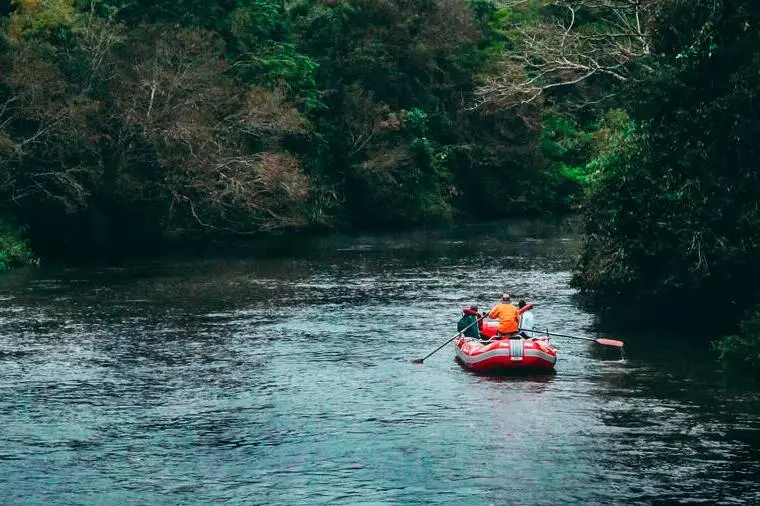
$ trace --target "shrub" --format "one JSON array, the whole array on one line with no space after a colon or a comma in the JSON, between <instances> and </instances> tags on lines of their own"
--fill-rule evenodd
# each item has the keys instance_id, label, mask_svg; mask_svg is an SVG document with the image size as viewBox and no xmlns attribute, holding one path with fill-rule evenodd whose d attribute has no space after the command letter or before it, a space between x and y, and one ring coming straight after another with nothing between
<instances>
[{"instance_id":1,"label":"shrub","mask_svg":"<svg viewBox=\"0 0 760 506\"><path fill-rule=\"evenodd\" d=\"M5 223L0 222L0 271L6 271L15 268L36 263L37 259L32 254L25 240L22 238L21 231Z\"/></svg>"},{"instance_id":2,"label":"shrub","mask_svg":"<svg viewBox=\"0 0 760 506\"><path fill-rule=\"evenodd\" d=\"M751 370L760 375L760 310L756 310L750 314L741 322L739 334L735 335L730 335L712 343L712 347L718 354L719 361L727 368L742 370Z\"/></svg>"}]
</instances>

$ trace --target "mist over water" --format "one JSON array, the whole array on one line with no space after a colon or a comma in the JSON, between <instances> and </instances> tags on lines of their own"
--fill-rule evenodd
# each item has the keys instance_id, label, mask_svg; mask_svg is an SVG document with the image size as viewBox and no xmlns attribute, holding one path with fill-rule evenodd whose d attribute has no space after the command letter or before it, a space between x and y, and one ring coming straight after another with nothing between
<instances>
[{"instance_id":1,"label":"mist over water","mask_svg":"<svg viewBox=\"0 0 760 506\"><path fill-rule=\"evenodd\" d=\"M568 227L536 221L461 227L456 230L280 242L261 249L241 248L201 259L177 258L109 268L44 268L14 272L0 278L0 504L569 504L673 503L748 504L760 501L760 400L754 390L721 374L706 344L661 333L603 336L626 340L626 358L589 342L556 338L559 354L556 375L491 378L465 372L454 360L453 344L416 366L409 361L426 355L454 334L461 307L477 302L485 310L505 290L536 305L537 326L561 333L598 338L593 316L576 308L568 281L580 238Z\"/></svg>"}]
</instances>

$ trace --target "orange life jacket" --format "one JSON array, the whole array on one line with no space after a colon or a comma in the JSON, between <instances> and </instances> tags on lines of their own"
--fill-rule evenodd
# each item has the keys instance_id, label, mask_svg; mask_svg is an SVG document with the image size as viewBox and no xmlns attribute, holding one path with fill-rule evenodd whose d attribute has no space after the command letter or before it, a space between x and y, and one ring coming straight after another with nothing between
<instances>
[{"instance_id":1,"label":"orange life jacket","mask_svg":"<svg viewBox=\"0 0 760 506\"><path fill-rule=\"evenodd\" d=\"M519 316L517 307L511 304L503 303L493 308L488 315L490 318L499 320L498 332L502 334L507 334L516 333L519 328Z\"/></svg>"}]
</instances>

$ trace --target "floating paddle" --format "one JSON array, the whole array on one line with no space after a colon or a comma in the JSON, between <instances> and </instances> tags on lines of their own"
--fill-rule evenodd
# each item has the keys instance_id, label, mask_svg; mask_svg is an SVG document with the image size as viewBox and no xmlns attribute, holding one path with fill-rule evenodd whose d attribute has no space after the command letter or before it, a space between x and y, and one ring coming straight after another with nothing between
<instances>
[{"instance_id":1,"label":"floating paddle","mask_svg":"<svg viewBox=\"0 0 760 506\"><path fill-rule=\"evenodd\" d=\"M604 345L622 348L625 345L622 341L603 338L594 338L578 336L566 335L548 332L543 332L550 336L562 337L567 338L583 340L592 341L597 343L601 345ZM540 333L540 331L533 329L521 329L519 330L531 331L536 333Z\"/></svg>"},{"instance_id":2,"label":"floating paddle","mask_svg":"<svg viewBox=\"0 0 760 506\"><path fill-rule=\"evenodd\" d=\"M412 360L411 363L417 364L421 364L428 358L448 344L470 327L478 322L484 318L478 315L475 322L472 323L463 329L433 351L423 358L417 359ZM533 308L533 304L529 304L518 310L518 314L522 314L522 312L529 310Z\"/></svg>"}]
</instances>

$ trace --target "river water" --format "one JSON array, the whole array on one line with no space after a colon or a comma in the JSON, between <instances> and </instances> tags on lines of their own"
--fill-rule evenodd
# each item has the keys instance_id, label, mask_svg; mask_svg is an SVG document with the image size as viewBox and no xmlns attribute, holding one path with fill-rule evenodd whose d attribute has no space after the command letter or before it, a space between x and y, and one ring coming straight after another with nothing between
<instances>
[{"instance_id":1,"label":"river water","mask_svg":"<svg viewBox=\"0 0 760 506\"><path fill-rule=\"evenodd\" d=\"M453 336L460 307L475 302L488 308L503 289L536 304L537 325L562 334L600 336L593 317L576 307L568 280L579 237L563 225L520 221L446 231L279 242L257 249L232 249L221 255L145 262L109 268L40 268L13 272L0 279L0 504L537 504L755 504L760 501L760 400L753 386L719 372L707 345L693 339L652 332L642 335L603 334L626 341L626 356L581 340L554 339L560 350L556 375L524 377L483 377L461 370L450 344L420 365L410 364Z\"/></svg>"}]
</instances>

